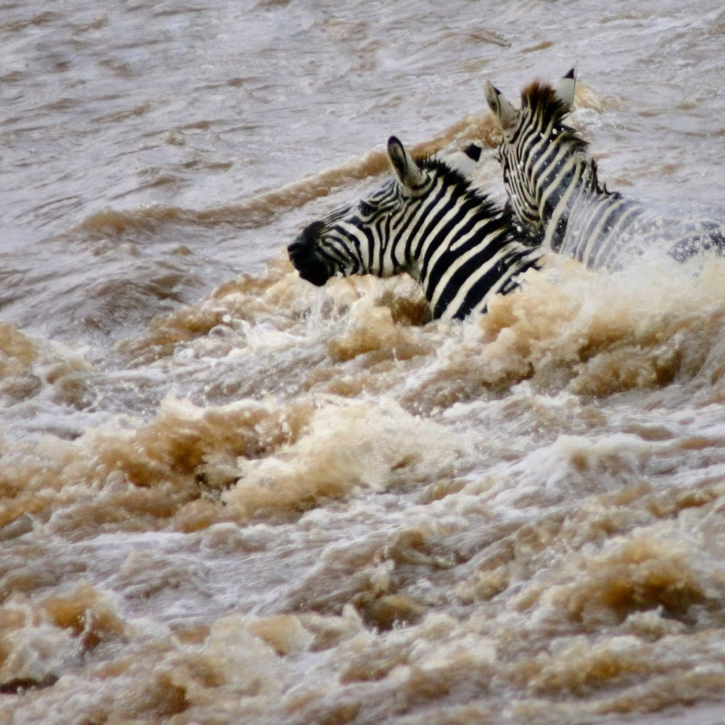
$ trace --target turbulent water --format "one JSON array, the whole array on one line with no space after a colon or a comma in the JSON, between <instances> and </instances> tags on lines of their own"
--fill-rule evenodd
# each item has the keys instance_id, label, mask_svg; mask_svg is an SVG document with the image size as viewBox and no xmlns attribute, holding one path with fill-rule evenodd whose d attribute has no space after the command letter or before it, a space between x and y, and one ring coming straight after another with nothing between
<instances>
[{"instance_id":1,"label":"turbulent water","mask_svg":"<svg viewBox=\"0 0 725 725\"><path fill-rule=\"evenodd\" d=\"M249 0L50 2L8 0L0 9L0 405L0 723L189 723L715 723L725 719L725 265L710 257L684 267L654 255L617 274L595 274L564 258L527 275L524 290L496 300L487 316L462 323L429 322L425 302L411 280L336 279L320 290L299 279L284 251L305 224L371 188L388 173L384 144L393 133L418 154L453 151L478 138L487 148L477 182L500 199L503 193L493 149L498 137L481 88L488 77L512 100L535 77L554 80L576 65L580 82L571 123L586 136L608 188L669 203L725 203L725 13L720 2L602 2L371 0L356 3Z\"/></svg>"}]
</instances>

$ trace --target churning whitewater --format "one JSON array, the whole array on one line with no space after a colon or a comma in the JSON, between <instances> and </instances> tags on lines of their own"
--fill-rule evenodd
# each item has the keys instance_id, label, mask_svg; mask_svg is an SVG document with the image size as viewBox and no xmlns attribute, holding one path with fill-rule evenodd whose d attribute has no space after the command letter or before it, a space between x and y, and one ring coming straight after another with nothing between
<instances>
[{"instance_id":1,"label":"churning whitewater","mask_svg":"<svg viewBox=\"0 0 725 725\"><path fill-rule=\"evenodd\" d=\"M495 150L502 137L482 91L487 78L513 102L529 81L554 81L577 63L577 90L569 122L587 141L602 183L672 211L683 201L724 205L725 13L717 2L574 3L362 2L356 4L209 0L183 7L171 2L44 4L31 0L0 8L0 185L0 411L0 725L39 723L542 724L710 724L725 715L725 263L713 253L681 264L654 249L620 272L594 271L558 254L522 274L519 290L490 299L487 313L462 321L434 320L421 288L409 276L333 278L318 288L300 278L285 250L307 225L392 179L385 143L394 134L416 159L484 145L474 183L500 205L506 198Z\"/></svg>"}]
</instances>

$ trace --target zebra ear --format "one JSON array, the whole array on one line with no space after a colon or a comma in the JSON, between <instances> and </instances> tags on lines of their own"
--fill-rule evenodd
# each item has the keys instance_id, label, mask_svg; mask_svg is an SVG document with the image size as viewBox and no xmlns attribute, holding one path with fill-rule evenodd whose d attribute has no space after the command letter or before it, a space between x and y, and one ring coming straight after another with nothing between
<instances>
[{"instance_id":1,"label":"zebra ear","mask_svg":"<svg viewBox=\"0 0 725 725\"><path fill-rule=\"evenodd\" d=\"M401 183L406 187L412 189L418 188L425 183L426 177L412 158L407 152L402 144L396 137L392 136L388 142L388 153L390 160Z\"/></svg>"},{"instance_id":2,"label":"zebra ear","mask_svg":"<svg viewBox=\"0 0 725 725\"><path fill-rule=\"evenodd\" d=\"M506 131L513 127L518 117L518 113L512 105L506 99L497 88L496 88L487 80L484 85L484 91L489 107L497 118L503 130Z\"/></svg>"},{"instance_id":3,"label":"zebra ear","mask_svg":"<svg viewBox=\"0 0 725 725\"><path fill-rule=\"evenodd\" d=\"M558 81L555 87L555 94L557 99L564 105L568 112L571 110L574 99L576 81L575 72L575 68L572 68L565 76Z\"/></svg>"}]
</instances>

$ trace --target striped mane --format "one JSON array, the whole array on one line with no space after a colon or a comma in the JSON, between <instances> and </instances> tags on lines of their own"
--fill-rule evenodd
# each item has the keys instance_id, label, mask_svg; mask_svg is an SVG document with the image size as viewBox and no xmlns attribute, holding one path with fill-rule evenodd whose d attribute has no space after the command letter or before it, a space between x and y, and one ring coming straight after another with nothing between
<instances>
[{"instance_id":1,"label":"striped mane","mask_svg":"<svg viewBox=\"0 0 725 725\"><path fill-rule=\"evenodd\" d=\"M557 96L555 90L551 84L537 80L535 80L523 89L521 96L521 102L522 108L530 108L535 114L540 114L545 118L547 122L560 123L570 110Z\"/></svg>"},{"instance_id":2,"label":"striped mane","mask_svg":"<svg viewBox=\"0 0 725 725\"><path fill-rule=\"evenodd\" d=\"M461 195L468 199L477 201L482 212L492 217L502 215L506 221L508 226L511 227L512 221L508 209L499 207L490 199L488 195L474 187L470 179L458 170L453 168L445 161L433 155L420 160L418 164L420 168L443 180L444 186L448 188L459 188L464 190Z\"/></svg>"},{"instance_id":3,"label":"striped mane","mask_svg":"<svg viewBox=\"0 0 725 725\"><path fill-rule=\"evenodd\" d=\"M580 151L585 154L589 144L571 127L563 123L564 117L572 111L559 99L554 88L551 84L536 80L525 87L521 95L521 108L530 110L534 117L541 120L540 128L556 127L558 133L563 134L564 138L570 145L573 152Z\"/></svg>"}]
</instances>

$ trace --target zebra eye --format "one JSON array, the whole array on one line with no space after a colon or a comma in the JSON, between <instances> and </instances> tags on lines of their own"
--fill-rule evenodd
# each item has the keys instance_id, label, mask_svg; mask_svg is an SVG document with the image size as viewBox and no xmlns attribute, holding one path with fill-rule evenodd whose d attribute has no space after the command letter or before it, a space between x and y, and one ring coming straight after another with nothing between
<instances>
[{"instance_id":1,"label":"zebra eye","mask_svg":"<svg viewBox=\"0 0 725 725\"><path fill-rule=\"evenodd\" d=\"M358 208L359 212L362 216L370 216L374 213L374 209L369 203L365 201L361 201Z\"/></svg>"}]
</instances>

